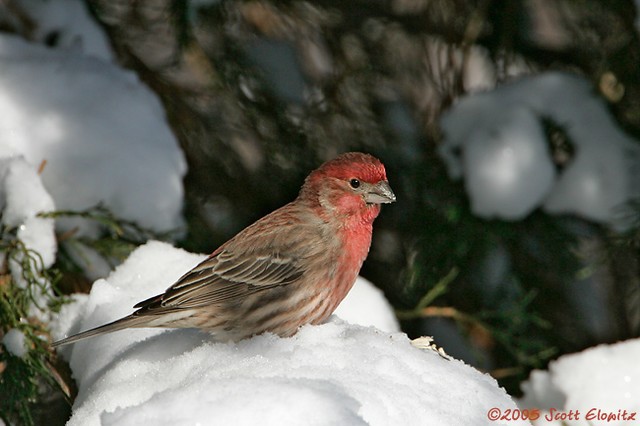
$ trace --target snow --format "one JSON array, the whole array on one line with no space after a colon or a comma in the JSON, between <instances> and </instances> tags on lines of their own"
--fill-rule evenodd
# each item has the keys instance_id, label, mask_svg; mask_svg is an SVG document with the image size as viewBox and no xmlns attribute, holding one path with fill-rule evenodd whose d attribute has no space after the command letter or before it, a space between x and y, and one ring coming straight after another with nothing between
<instances>
[{"instance_id":1,"label":"snow","mask_svg":"<svg viewBox=\"0 0 640 426\"><path fill-rule=\"evenodd\" d=\"M53 219L36 217L39 212L54 210L54 203L52 198L46 190L37 171L20 156L0 159L0 204L2 208L1 220L3 224L10 228L17 228L17 237L24 243L26 248L37 252L42 259L43 267L48 268L54 263L57 246L55 236Z\"/></svg>"},{"instance_id":2,"label":"snow","mask_svg":"<svg viewBox=\"0 0 640 426\"><path fill-rule=\"evenodd\" d=\"M9 329L2 339L2 343L8 352L13 355L20 358L24 357L28 353L28 349L25 343L26 336L19 330L17 329Z\"/></svg>"},{"instance_id":3,"label":"snow","mask_svg":"<svg viewBox=\"0 0 640 426\"><path fill-rule=\"evenodd\" d=\"M488 92L474 94L461 99L442 117L441 124L446 139L439 151L453 178L463 178L474 213L481 217L520 220L538 207L554 214L570 213L618 227L626 226L618 210L628 201L640 195L640 186L637 171L640 166L640 149L635 141L623 132L608 112L605 103L595 95L589 82L577 76L558 72L549 72L534 76L522 78ZM543 118L550 119L564 130L575 152L565 169L556 174L542 123Z\"/></svg>"},{"instance_id":4,"label":"snow","mask_svg":"<svg viewBox=\"0 0 640 426\"><path fill-rule=\"evenodd\" d=\"M508 111L502 118L504 120L497 129L480 129L469 136L463 159L467 189L470 194L481 194L472 198L472 207L475 213L484 216L498 215L516 218L523 217L542 201L551 188L555 177L555 169L550 161L542 130L539 122L525 107Z\"/></svg>"},{"instance_id":5,"label":"snow","mask_svg":"<svg viewBox=\"0 0 640 426\"><path fill-rule=\"evenodd\" d=\"M574 412L575 420L566 420L566 425L617 425L636 424L640 414L640 366L638 362L640 355L640 338L609 345L601 345L576 354L566 355L551 363L548 371L533 370L528 380L521 385L524 395L520 402L522 408L539 408L544 410L540 420L533 423L538 425L559 424L547 422L543 415ZM629 413L637 413L635 422L618 419L609 421L595 417L589 419L589 414L596 415L599 409L601 413L621 413L625 410ZM577 417L576 412L581 412Z\"/></svg>"},{"instance_id":6,"label":"snow","mask_svg":"<svg viewBox=\"0 0 640 426\"><path fill-rule=\"evenodd\" d=\"M400 332L400 326L392 307L384 296L383 292L366 279L358 277L354 286L333 314L348 322L365 326L373 326L380 330L387 332Z\"/></svg>"},{"instance_id":7,"label":"snow","mask_svg":"<svg viewBox=\"0 0 640 426\"><path fill-rule=\"evenodd\" d=\"M186 171L186 161L166 121L163 109L157 97L139 81L136 75L102 59L109 56L99 47L96 24L91 31L83 4L78 1L67 0L59 2L26 1L20 5L40 22L36 32L60 26L69 37L89 41L87 56L79 49L52 49L8 35L0 35L0 205L2 209L2 223L17 230L17 238L42 258L44 269L54 264L57 247L54 226L59 231L76 230L75 236L95 235L100 225L78 218L53 219L37 217L37 213L57 210L83 210L102 204L121 219L133 221L144 227L158 231L176 230L182 228L183 178ZM108 273L106 265L84 246L81 253L68 248L92 279ZM9 262L12 276L17 285L25 286L19 256ZM43 301L44 294L36 294L36 300ZM78 24L76 29L66 26L71 22ZM87 20L77 19L83 13ZM49 284L44 282L43 292Z\"/></svg>"},{"instance_id":8,"label":"snow","mask_svg":"<svg viewBox=\"0 0 640 426\"><path fill-rule=\"evenodd\" d=\"M69 362L80 390L68 425L203 424L327 425L332 424L394 425L407 424L474 425L486 423L486 413L491 407L516 408L511 399L492 378L458 361L448 361L432 351L422 351L414 347L404 333L383 331L372 326L347 323L334 316L328 324L303 327L295 337L284 339L266 333L237 343L215 342L210 335L194 330L139 329L122 331L84 341L62 349ZM79 298L77 303L65 306L53 329L58 337L106 322L130 313L133 303L163 291L187 270L204 258L159 242L150 242L138 249L108 277L95 283L89 296ZM359 280L350 302L341 308L344 316L368 325L368 320L359 316L390 318L391 308L365 280ZM385 326L397 329L397 325L389 320Z\"/></svg>"},{"instance_id":9,"label":"snow","mask_svg":"<svg viewBox=\"0 0 640 426\"><path fill-rule=\"evenodd\" d=\"M37 306L46 306L47 293L51 290L48 281L38 273L54 264L57 247L57 243L54 230L54 219L37 217L39 212L54 210L54 201L45 188L37 171L20 156L9 158L0 158L0 221L5 232L10 235L14 230L16 236L24 246L15 246L15 250L4 250L0 253L2 264L6 261L14 284L21 288L26 288L29 284L24 275L25 254L28 251L36 261L30 261L28 269L31 276L41 285L31 286L31 295L34 302L29 309L29 315L36 316L41 320L45 321L49 318ZM9 258L7 262L8 253L11 253Z\"/></svg>"},{"instance_id":10,"label":"snow","mask_svg":"<svg viewBox=\"0 0 640 426\"><path fill-rule=\"evenodd\" d=\"M64 50L53 50L3 34L0 41L0 158L23 156L34 168L46 161L41 177L46 188L53 198L58 209L82 210L102 203L120 218L130 220L157 231L164 231L180 228L183 224L181 213L183 198L182 179L186 171L185 159L167 123L163 109L157 97L139 81L136 75L98 58ZM57 221L58 230L66 230L81 226L81 232L91 234L95 229L75 219Z\"/></svg>"}]
</instances>

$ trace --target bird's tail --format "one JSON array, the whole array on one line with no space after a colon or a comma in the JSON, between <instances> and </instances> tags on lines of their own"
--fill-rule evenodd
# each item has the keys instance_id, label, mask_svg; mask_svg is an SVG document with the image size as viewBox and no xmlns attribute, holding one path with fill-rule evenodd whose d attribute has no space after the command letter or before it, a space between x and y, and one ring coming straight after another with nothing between
<instances>
[{"instance_id":1,"label":"bird's tail","mask_svg":"<svg viewBox=\"0 0 640 426\"><path fill-rule=\"evenodd\" d=\"M136 315L130 315L112 322L86 331L73 335L52 343L53 348L69 344L92 337L128 328L140 327L149 322L148 318L143 317Z\"/></svg>"}]
</instances>

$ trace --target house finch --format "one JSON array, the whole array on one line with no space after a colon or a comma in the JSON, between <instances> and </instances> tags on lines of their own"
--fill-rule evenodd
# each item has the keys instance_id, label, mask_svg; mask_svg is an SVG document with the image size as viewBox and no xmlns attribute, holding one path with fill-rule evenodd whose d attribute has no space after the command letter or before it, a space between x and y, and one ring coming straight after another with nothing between
<instances>
[{"instance_id":1,"label":"house finch","mask_svg":"<svg viewBox=\"0 0 640 426\"><path fill-rule=\"evenodd\" d=\"M266 332L271 332L284 337L294 335L303 324L318 324L330 316L352 287L370 248L373 222L380 212L381 204L394 202L396 198L388 183L384 165L373 156L361 153L345 153L322 165L306 178L298 196L294 201L269 214L243 230L216 250L206 259L184 275L163 293L135 305L136 311L130 315L105 325L68 337L53 344L59 346L97 335L132 327L153 327L198 328L211 332L217 340L238 340Z\"/></svg>"}]
</instances>

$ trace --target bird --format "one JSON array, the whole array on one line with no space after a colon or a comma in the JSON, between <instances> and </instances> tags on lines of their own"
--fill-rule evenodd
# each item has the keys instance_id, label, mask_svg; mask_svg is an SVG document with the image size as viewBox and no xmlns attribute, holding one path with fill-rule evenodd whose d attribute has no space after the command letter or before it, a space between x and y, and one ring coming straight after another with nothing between
<instances>
[{"instance_id":1,"label":"bird","mask_svg":"<svg viewBox=\"0 0 640 426\"><path fill-rule=\"evenodd\" d=\"M134 306L135 311L129 315L109 323L62 339L51 345L57 347L104 334L129 328L163 327L172 328L197 328L211 333L216 341L237 341L267 332L283 337L293 336L302 325L323 323L333 312L351 289L371 246L373 222L380 213L382 204L396 202L396 197L388 182L384 165L372 155L358 152L348 152L324 163L307 176L295 200L257 220L220 246L204 260L183 275L163 293L142 301Z\"/></svg>"}]
</instances>

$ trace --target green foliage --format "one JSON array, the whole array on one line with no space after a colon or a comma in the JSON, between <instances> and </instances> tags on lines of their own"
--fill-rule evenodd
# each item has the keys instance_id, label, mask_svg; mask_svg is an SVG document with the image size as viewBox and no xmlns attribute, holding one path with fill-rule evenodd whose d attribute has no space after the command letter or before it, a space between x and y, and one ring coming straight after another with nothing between
<instances>
[{"instance_id":1,"label":"green foliage","mask_svg":"<svg viewBox=\"0 0 640 426\"><path fill-rule=\"evenodd\" d=\"M447 292L449 285L451 284L458 274L457 268L453 268L449 273L438 282L422 297L414 308L410 310L400 310L396 311L396 316L401 320L406 320L418 318L424 315L428 307L440 296Z\"/></svg>"},{"instance_id":2,"label":"green foliage","mask_svg":"<svg viewBox=\"0 0 640 426\"><path fill-rule=\"evenodd\" d=\"M34 424L30 406L37 399L41 382L56 386L59 382L57 373L51 366L52 355L48 348L47 330L43 324L31 316L32 310L36 309L43 313L50 311L57 311L65 299L57 295L51 290L60 276L54 269L45 269L40 255L26 247L15 235L15 230L4 227L1 234L0 251L5 257L5 271L0 277L0 337L13 328L25 334L25 344L28 350L23 357L17 357L0 347L0 417L7 422L28 425Z\"/></svg>"},{"instance_id":3,"label":"green foliage","mask_svg":"<svg viewBox=\"0 0 640 426\"><path fill-rule=\"evenodd\" d=\"M515 303L510 306L498 311L488 311L477 314L478 319L490 333L501 349L505 350L507 355L517 367L512 370L514 374L525 375L530 369L543 367L558 351L552 344L550 340L545 339L542 335L551 329L551 323L540 316L532 306L537 294L537 290L531 290Z\"/></svg>"},{"instance_id":4,"label":"green foliage","mask_svg":"<svg viewBox=\"0 0 640 426\"><path fill-rule=\"evenodd\" d=\"M101 205L82 211L59 211L40 213L40 217L46 218L79 217L99 226L100 230L98 238L79 236L75 230L58 237L64 242L59 247L58 258L54 267L45 268L40 254L28 248L17 238L16 230L5 227L0 230L0 255L4 256L4 264L0 276L0 340L10 329L17 329L25 335L25 344L28 350L23 357L14 356L0 346L0 418L9 424L32 425L36 422L33 413L34 406L46 388L49 393L53 388L69 397L70 391L55 366L55 356L49 347L50 338L46 326L33 315L35 309L44 317L58 310L69 299L57 289L70 275L83 273L82 267L73 256L69 256L65 246L82 245L93 249L113 266L125 259L132 250L151 238L167 238L170 234L160 236L131 222L119 219Z\"/></svg>"},{"instance_id":5,"label":"green foliage","mask_svg":"<svg viewBox=\"0 0 640 426\"><path fill-rule=\"evenodd\" d=\"M516 299L511 304L500 309L486 309L470 313L466 313L452 306L438 306L439 298L447 293L458 275L458 268L453 268L450 272L429 289L412 310L396 310L397 317L402 321L438 317L448 318L456 322L463 333L471 340L475 338L490 342L490 346L496 347L501 356L497 357L498 365L513 365L508 368L503 367L491 372L498 378L506 378L517 383L524 379L532 368L541 368L559 351L545 335L551 328L551 324L540 316L532 305L538 292L532 290Z\"/></svg>"},{"instance_id":6,"label":"green foliage","mask_svg":"<svg viewBox=\"0 0 640 426\"><path fill-rule=\"evenodd\" d=\"M163 233L158 233L143 227L134 222L118 218L103 205L99 204L87 209L78 211L64 210L42 213L38 216L45 218L81 218L100 226L100 235L96 238L76 235L75 229L60 237L65 244L80 244L93 249L113 266L121 262L138 246L151 239L170 240L177 234L177 230ZM70 263L66 265L73 270L73 260L67 259Z\"/></svg>"}]
</instances>

